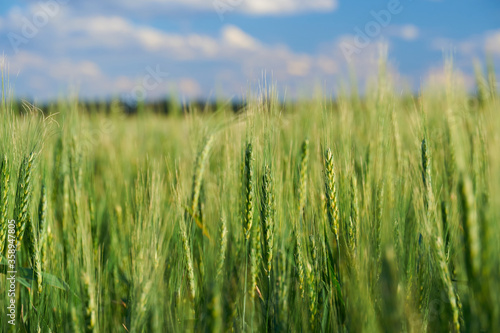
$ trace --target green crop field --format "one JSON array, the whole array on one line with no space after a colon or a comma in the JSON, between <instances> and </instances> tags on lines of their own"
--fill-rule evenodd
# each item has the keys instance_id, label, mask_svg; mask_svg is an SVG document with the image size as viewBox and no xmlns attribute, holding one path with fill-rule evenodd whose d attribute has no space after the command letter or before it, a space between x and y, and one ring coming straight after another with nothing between
<instances>
[{"instance_id":1,"label":"green crop field","mask_svg":"<svg viewBox=\"0 0 500 333\"><path fill-rule=\"evenodd\" d=\"M5 92L0 107L0 309L0 332L456 332L494 332L500 325L500 104L493 69L476 73L476 93L461 87L448 66L447 81L441 87L423 88L419 94L400 92L382 66L377 81L361 95L352 89L332 97L320 92L313 99L283 100L272 86L261 86L260 93L248 94L245 107L235 113L223 100L214 108L180 107L169 115L155 113L145 105L137 114L125 114L118 102L90 109L76 99L60 100L43 112L28 104L20 105Z\"/></svg>"}]
</instances>

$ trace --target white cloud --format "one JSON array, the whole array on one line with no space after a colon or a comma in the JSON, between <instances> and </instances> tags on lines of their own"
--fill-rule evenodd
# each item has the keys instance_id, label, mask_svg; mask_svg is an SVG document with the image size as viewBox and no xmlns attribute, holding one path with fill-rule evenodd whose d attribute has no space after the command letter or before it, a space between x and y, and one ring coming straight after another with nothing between
<instances>
[{"instance_id":1,"label":"white cloud","mask_svg":"<svg viewBox=\"0 0 500 333\"><path fill-rule=\"evenodd\" d=\"M59 18L58 26L64 26L66 29L54 29L50 33L58 37L50 43L55 44L64 49L83 50L83 51L96 48L105 49L109 52L119 52L125 50L141 51L147 53L166 53L167 58L185 60L202 57L211 57L218 53L218 45L214 38L198 34L180 34L167 32L148 26L136 25L121 17L113 16L109 17L103 16L73 18L69 16Z\"/></svg>"},{"instance_id":2,"label":"white cloud","mask_svg":"<svg viewBox=\"0 0 500 333\"><path fill-rule=\"evenodd\" d=\"M470 90L474 87L474 78L472 75L464 73L463 71L456 69L451 73L448 72L442 67L438 68L430 68L427 72L423 79L423 87L426 88L442 87L447 85L452 84L458 87Z\"/></svg>"},{"instance_id":3,"label":"white cloud","mask_svg":"<svg viewBox=\"0 0 500 333\"><path fill-rule=\"evenodd\" d=\"M311 88L318 82L338 82L338 75L346 75L348 66L339 46L343 39L352 40L353 36L345 36L314 52L307 53L294 51L286 45L264 43L235 25L223 25L218 35L211 35L200 33L181 33L164 31L150 26L136 23L116 15L78 16L70 11L63 10L26 45L21 46L21 52L10 60L16 73L20 72L25 84L24 89L40 96L50 95L55 84L64 87L76 82L83 93L88 96L129 92L142 82L147 74L146 67L160 66L162 70L170 73L168 78L152 91L148 91L148 96L164 96L170 83L175 81L180 92L188 96L206 95L216 86L227 87L224 91L229 94L246 92L249 82L255 82L262 78L263 73L272 73L273 79L287 85L288 92L294 94L293 86ZM376 40L353 57L351 65L355 67L361 81L378 72L379 40ZM15 21L8 20L12 27L19 27Z\"/></svg>"},{"instance_id":4,"label":"white cloud","mask_svg":"<svg viewBox=\"0 0 500 333\"><path fill-rule=\"evenodd\" d=\"M179 91L180 94L184 97L191 98L200 96L202 92L201 88L196 79L190 78L182 77L184 78L179 78L176 83L178 87Z\"/></svg>"},{"instance_id":5,"label":"white cloud","mask_svg":"<svg viewBox=\"0 0 500 333\"><path fill-rule=\"evenodd\" d=\"M408 41L412 41L418 38L420 34L420 31L418 27L414 25L410 24L405 24L407 25L392 25L386 28L386 35L395 37Z\"/></svg>"},{"instance_id":6,"label":"white cloud","mask_svg":"<svg viewBox=\"0 0 500 333\"><path fill-rule=\"evenodd\" d=\"M185 35L166 32L148 27L134 25L126 21L111 16L109 26L114 27L107 32L95 27L106 26L104 16L94 18L81 18L82 22L67 23L72 31L81 36L79 40L73 41L73 47L78 48L85 44L85 48L104 47L109 48L114 52L121 52L123 57L127 54L122 51L139 48L147 54L160 54L167 59L172 59L178 61L195 61L223 60L240 66L245 73L254 75L264 70L274 70L279 75L305 76L312 72L314 68L318 71L318 63L324 66L328 59L328 55L321 55L321 62L304 54L296 54L283 45L266 45L261 42L234 25L223 26L218 38L200 34L189 34ZM329 59L329 73L334 72L338 67L333 59ZM69 35L61 38L61 47L67 46L66 41L71 39ZM97 24L90 28L82 24L83 21Z\"/></svg>"},{"instance_id":7,"label":"white cloud","mask_svg":"<svg viewBox=\"0 0 500 333\"><path fill-rule=\"evenodd\" d=\"M471 58L476 57L481 58L484 52L489 53L495 56L500 56L500 30L492 30L484 33L480 35L476 35L463 40L456 40L439 37L433 39L431 43L431 47L436 50L446 51L449 50L455 50L461 54Z\"/></svg>"},{"instance_id":8,"label":"white cloud","mask_svg":"<svg viewBox=\"0 0 500 333\"><path fill-rule=\"evenodd\" d=\"M339 63L330 57L325 55L320 55L317 60L317 64L320 70L324 73L328 75L333 75L339 72Z\"/></svg>"},{"instance_id":9,"label":"white cloud","mask_svg":"<svg viewBox=\"0 0 500 333\"><path fill-rule=\"evenodd\" d=\"M40 68L46 66L46 59L42 56L34 53L24 52L20 52L14 57L8 58L8 62L10 69L14 72L18 72L26 69L35 68Z\"/></svg>"},{"instance_id":10,"label":"white cloud","mask_svg":"<svg viewBox=\"0 0 500 333\"><path fill-rule=\"evenodd\" d=\"M51 61L48 57L29 52L21 51L15 57L7 58L10 70L17 73L18 72L24 75L32 71L44 72L49 77L56 79L66 80L66 79L83 77L91 79L99 79L103 77L103 75L99 67L96 63L87 60L81 61L74 61L68 58L64 58L60 59L56 62Z\"/></svg>"},{"instance_id":11,"label":"white cloud","mask_svg":"<svg viewBox=\"0 0 500 333\"><path fill-rule=\"evenodd\" d=\"M259 42L251 36L247 34L237 27L232 25L228 25L223 28L222 33L223 38L230 46L243 49L251 50L255 50L261 46Z\"/></svg>"},{"instance_id":12,"label":"white cloud","mask_svg":"<svg viewBox=\"0 0 500 333\"><path fill-rule=\"evenodd\" d=\"M500 56L500 30L495 31L491 32L486 36L485 41L485 45L486 51L498 56Z\"/></svg>"},{"instance_id":13,"label":"white cloud","mask_svg":"<svg viewBox=\"0 0 500 333\"><path fill-rule=\"evenodd\" d=\"M312 66L312 62L309 56L299 56L289 60L287 63L287 73L293 76L301 76L301 77L305 76L309 74Z\"/></svg>"},{"instance_id":14,"label":"white cloud","mask_svg":"<svg viewBox=\"0 0 500 333\"><path fill-rule=\"evenodd\" d=\"M88 31L95 34L109 34L125 32L129 32L131 26L128 21L121 17L116 16L108 17L100 16L95 17L86 17L85 19L74 22L74 24L70 27L74 29L79 29L79 27L82 27Z\"/></svg>"},{"instance_id":15,"label":"white cloud","mask_svg":"<svg viewBox=\"0 0 500 333\"><path fill-rule=\"evenodd\" d=\"M442 37L436 37L432 39L431 38L430 45L431 49L437 51L441 51L450 49L454 47L454 43L451 39Z\"/></svg>"},{"instance_id":16,"label":"white cloud","mask_svg":"<svg viewBox=\"0 0 500 333\"><path fill-rule=\"evenodd\" d=\"M75 62L68 59L65 60L56 64L49 64L51 70L51 74L54 78L59 79L64 79L69 77L78 78L100 79L103 75L98 65L93 62L88 60Z\"/></svg>"},{"instance_id":17,"label":"white cloud","mask_svg":"<svg viewBox=\"0 0 500 333\"><path fill-rule=\"evenodd\" d=\"M54 61L49 57L45 57L41 55L25 51L21 51L14 57L7 57L7 62L11 77L11 82L16 82L20 80L23 82L24 94L28 91L35 96L42 96L47 93L54 94L57 87L64 87L64 89L74 86L79 86L85 93L99 95L99 92L106 92L117 83L114 79L103 74L100 68L96 63L87 60L77 61L67 58L61 58ZM16 74L14 78L12 74Z\"/></svg>"},{"instance_id":18,"label":"white cloud","mask_svg":"<svg viewBox=\"0 0 500 333\"><path fill-rule=\"evenodd\" d=\"M119 91L129 91L134 88L135 83L134 82L131 78L121 75L115 78L114 85L118 92Z\"/></svg>"},{"instance_id":19,"label":"white cloud","mask_svg":"<svg viewBox=\"0 0 500 333\"><path fill-rule=\"evenodd\" d=\"M416 26L409 24L401 27L401 35L400 33L401 38L405 39L406 40L415 40L419 35L419 30Z\"/></svg>"},{"instance_id":20,"label":"white cloud","mask_svg":"<svg viewBox=\"0 0 500 333\"><path fill-rule=\"evenodd\" d=\"M300 0L276 0L272 1L268 0L248 0L242 1L242 5L241 7L242 11L257 15L264 15L273 14L277 15L282 14L299 13L307 11L334 11L337 7L337 1L331 0L310 0L306 1Z\"/></svg>"},{"instance_id":21,"label":"white cloud","mask_svg":"<svg viewBox=\"0 0 500 333\"><path fill-rule=\"evenodd\" d=\"M310 0L306 1L300 0L198 0L145 0L141 1L131 0L110 0L105 4L110 8L110 12L122 11L125 10L131 12L128 14L138 15L157 16L175 11L186 11L212 13L215 17L219 11L223 13L236 12L252 15L273 15L277 16L281 15L300 14L307 12L330 12L336 9L338 5L338 0ZM88 9L93 8L98 8L99 0L88 0L78 5Z\"/></svg>"}]
</instances>

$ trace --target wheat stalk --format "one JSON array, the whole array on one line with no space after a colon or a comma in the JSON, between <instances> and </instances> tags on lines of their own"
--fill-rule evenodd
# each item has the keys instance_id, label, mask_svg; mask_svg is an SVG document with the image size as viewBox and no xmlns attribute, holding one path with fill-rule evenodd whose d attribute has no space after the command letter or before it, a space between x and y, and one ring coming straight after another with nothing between
<instances>
[{"instance_id":1,"label":"wheat stalk","mask_svg":"<svg viewBox=\"0 0 500 333\"><path fill-rule=\"evenodd\" d=\"M357 240L358 234L357 236L359 221L358 222L359 212L358 204L357 183L357 179L355 174L351 175L350 190L351 198L350 196L351 214L349 219L348 240L348 244L350 249L351 257L354 259L356 256Z\"/></svg>"},{"instance_id":2,"label":"wheat stalk","mask_svg":"<svg viewBox=\"0 0 500 333\"><path fill-rule=\"evenodd\" d=\"M195 301L196 291L196 287L194 275L194 270L192 257L190 243L189 245L189 240L187 235L185 223L183 219L181 219L180 224L180 231L184 258L186 262L186 268L188 287L188 294L191 301Z\"/></svg>"},{"instance_id":3,"label":"wheat stalk","mask_svg":"<svg viewBox=\"0 0 500 333\"><path fill-rule=\"evenodd\" d=\"M96 318L97 314L95 294L92 281L86 272L83 276L83 284L84 282L83 291L84 307L85 329L86 332L96 332Z\"/></svg>"},{"instance_id":4,"label":"wheat stalk","mask_svg":"<svg viewBox=\"0 0 500 333\"><path fill-rule=\"evenodd\" d=\"M216 276L216 280L220 282L221 282L224 269L225 260L226 256L227 242L227 230L226 219L224 215L221 218L221 220L219 232L220 237L219 238L220 243L218 259L217 265Z\"/></svg>"},{"instance_id":5,"label":"wheat stalk","mask_svg":"<svg viewBox=\"0 0 500 333\"><path fill-rule=\"evenodd\" d=\"M299 185L298 190L299 212L299 216L302 217L304 209L306 204L307 196L307 174L308 170L309 150L309 139L305 139L301 147L301 158L299 170Z\"/></svg>"},{"instance_id":6,"label":"wheat stalk","mask_svg":"<svg viewBox=\"0 0 500 333\"><path fill-rule=\"evenodd\" d=\"M245 327L246 299L247 289L248 263L248 252L251 251L251 264L255 264L254 259L255 255L252 254L253 248L249 250L250 244L250 239L253 222L253 199L254 195L253 176L253 147L251 143L247 143L245 153L243 180L243 201L243 227L245 242L245 267L244 290L242 321L243 331ZM251 289L253 291L253 284Z\"/></svg>"},{"instance_id":7,"label":"wheat stalk","mask_svg":"<svg viewBox=\"0 0 500 333\"><path fill-rule=\"evenodd\" d=\"M294 252L295 264L297 271L298 278L299 282L299 290L301 298L303 299L305 295L305 280L304 261L302 251L302 243L300 239L300 236L298 232L297 227L294 227L293 234L295 242L295 248Z\"/></svg>"},{"instance_id":8,"label":"wheat stalk","mask_svg":"<svg viewBox=\"0 0 500 333\"><path fill-rule=\"evenodd\" d=\"M254 195L253 176L253 148L251 143L248 143L246 149L245 155L244 174L244 201L243 224L243 228L245 240L248 241L250 238L253 220L253 199Z\"/></svg>"},{"instance_id":9,"label":"wheat stalk","mask_svg":"<svg viewBox=\"0 0 500 333\"><path fill-rule=\"evenodd\" d=\"M380 274L382 254L381 249L381 238L382 232L381 228L383 213L384 191L384 185L381 181L377 186L376 201L375 222L375 226L374 230L375 234L374 240L375 242L375 247L376 271L376 280L378 280Z\"/></svg>"},{"instance_id":10,"label":"wheat stalk","mask_svg":"<svg viewBox=\"0 0 500 333\"><path fill-rule=\"evenodd\" d=\"M309 316L311 331L315 331L315 326L317 310L317 298L316 277L315 272L313 266L307 263L307 278L308 290L309 308L310 318Z\"/></svg>"},{"instance_id":11,"label":"wheat stalk","mask_svg":"<svg viewBox=\"0 0 500 333\"><path fill-rule=\"evenodd\" d=\"M465 248L464 252L467 275L470 283L474 285L480 271L481 265L481 250L478 223L471 181L468 177L462 176L459 183L459 196L462 208L462 217L461 221L464 232L463 237Z\"/></svg>"},{"instance_id":12,"label":"wheat stalk","mask_svg":"<svg viewBox=\"0 0 500 333\"><path fill-rule=\"evenodd\" d=\"M208 159L209 154L213 140L213 136L206 137L206 139L200 151L199 151L196 159L192 185L192 191L190 208L190 212L192 216L195 220L198 218L200 213L198 209L198 205L203 177L204 172Z\"/></svg>"},{"instance_id":13,"label":"wheat stalk","mask_svg":"<svg viewBox=\"0 0 500 333\"><path fill-rule=\"evenodd\" d=\"M19 170L19 176L17 185L16 200L14 214L16 221L16 245L19 251L21 244L28 219L28 214L29 204L31 196L31 172L33 164L34 158L34 153L32 153L24 159Z\"/></svg>"},{"instance_id":14,"label":"wheat stalk","mask_svg":"<svg viewBox=\"0 0 500 333\"><path fill-rule=\"evenodd\" d=\"M34 223L30 216L28 215L27 225L28 239L28 250L31 260L31 264L33 268L34 275L34 279L37 284L37 290L39 296L43 291L42 283L42 265L40 256L39 245L39 240L36 236L37 232L34 227L33 223Z\"/></svg>"},{"instance_id":15,"label":"wheat stalk","mask_svg":"<svg viewBox=\"0 0 500 333\"><path fill-rule=\"evenodd\" d=\"M250 293L254 292L256 290L259 270L261 259L261 229L259 223L254 223L253 230L251 240L251 256L250 254L251 262L251 279L250 284L251 288Z\"/></svg>"},{"instance_id":16,"label":"wheat stalk","mask_svg":"<svg viewBox=\"0 0 500 333\"><path fill-rule=\"evenodd\" d=\"M324 160L325 178L325 185L326 207L328 219L331 228L338 245L339 239L339 215L337 198L335 174L334 170L333 155L329 147L325 152Z\"/></svg>"},{"instance_id":17,"label":"wheat stalk","mask_svg":"<svg viewBox=\"0 0 500 333\"><path fill-rule=\"evenodd\" d=\"M263 257L268 280L270 278L272 267L274 240L274 230L275 208L274 186L270 167L265 164L264 173L262 180L261 214L261 220L264 239Z\"/></svg>"},{"instance_id":18,"label":"wheat stalk","mask_svg":"<svg viewBox=\"0 0 500 333\"><path fill-rule=\"evenodd\" d=\"M7 156L4 155L1 162L0 167L0 255L3 255L5 247L6 242L7 228L7 211L9 199L9 186L10 174L9 172Z\"/></svg>"},{"instance_id":19,"label":"wheat stalk","mask_svg":"<svg viewBox=\"0 0 500 333\"><path fill-rule=\"evenodd\" d=\"M424 208L426 212L427 225L430 232L429 235L432 238L438 265L438 271L448 297L452 311L454 328L455 332L460 332L460 310L461 306L456 296L456 293L452 284L451 277L449 270L446 253L448 244L444 245L442 236L443 234L443 226L446 227L446 214L443 215L442 225L435 217L434 210L434 198L431 179L431 162L430 153L425 139L423 139L421 147L422 151L422 177L424 189ZM442 208L445 214L447 212L443 202ZM430 288L426 280L424 288ZM426 289L423 293L428 298L428 292ZM427 281L429 277L426 273L424 277ZM434 225L437 232L432 231ZM425 272L427 272L428 265L426 265ZM426 305L429 304L427 300Z\"/></svg>"}]
</instances>

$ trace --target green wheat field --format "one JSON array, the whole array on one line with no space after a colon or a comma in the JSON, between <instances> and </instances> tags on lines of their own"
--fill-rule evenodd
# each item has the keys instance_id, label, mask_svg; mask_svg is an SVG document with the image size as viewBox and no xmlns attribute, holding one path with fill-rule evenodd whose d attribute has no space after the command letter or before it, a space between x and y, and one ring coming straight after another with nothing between
<instances>
[{"instance_id":1,"label":"green wheat field","mask_svg":"<svg viewBox=\"0 0 500 333\"><path fill-rule=\"evenodd\" d=\"M174 105L169 115L157 113L145 106L135 114L125 114L119 102L88 108L74 97L54 103L43 113L31 104L15 102L5 86L0 111L0 315L0 332L493 332L500 327L500 107L494 70L477 68L475 93L459 85L449 64L446 83L439 87L423 88L419 94L401 92L381 65L378 77L361 96L353 89L340 91L334 99L320 92L314 98L284 101L273 86L263 85L257 94L248 93L245 107L235 113L223 100L215 108ZM14 293L10 293L10 258L16 253Z\"/></svg>"}]
</instances>

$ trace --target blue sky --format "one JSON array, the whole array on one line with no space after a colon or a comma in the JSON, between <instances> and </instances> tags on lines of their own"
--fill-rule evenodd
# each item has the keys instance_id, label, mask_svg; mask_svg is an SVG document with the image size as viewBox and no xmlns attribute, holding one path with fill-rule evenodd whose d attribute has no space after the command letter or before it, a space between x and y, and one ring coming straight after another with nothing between
<instances>
[{"instance_id":1,"label":"blue sky","mask_svg":"<svg viewBox=\"0 0 500 333\"><path fill-rule=\"evenodd\" d=\"M20 1L3 0L0 4L0 49L4 56L3 64L10 74L10 83L17 96L41 100L63 96L75 91L84 98L102 98L112 96L134 99L143 97L156 98L175 93L182 98L209 97L219 93L228 97L245 95L249 89L257 87L264 77L277 83L280 91L290 96L308 95L319 85L328 93L334 94L340 83L348 77L350 68L354 70L361 86L377 73L378 58L382 49L387 49L390 70L399 88L417 90L421 87L443 81L443 54L453 54L460 81L471 90L474 84L473 63L475 59L484 63L488 54L500 69L500 2L493 0L467 1L463 0L435 1L390 0L386 1L288 0L85 0L64 0Z\"/></svg>"}]
</instances>

